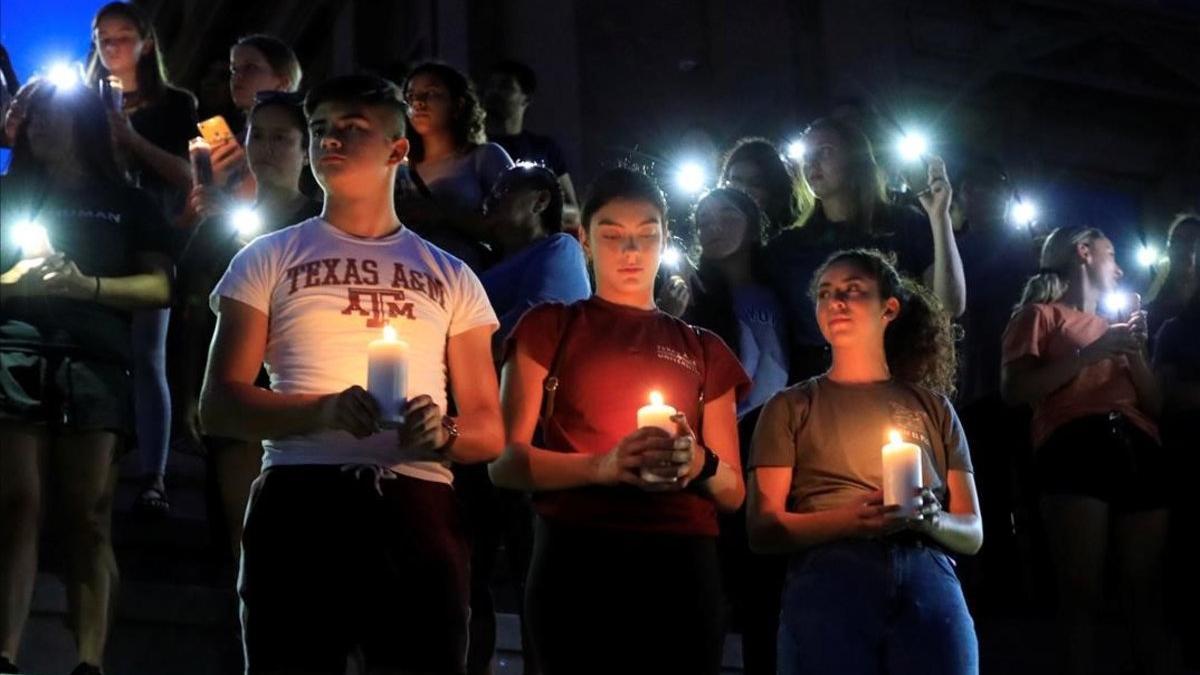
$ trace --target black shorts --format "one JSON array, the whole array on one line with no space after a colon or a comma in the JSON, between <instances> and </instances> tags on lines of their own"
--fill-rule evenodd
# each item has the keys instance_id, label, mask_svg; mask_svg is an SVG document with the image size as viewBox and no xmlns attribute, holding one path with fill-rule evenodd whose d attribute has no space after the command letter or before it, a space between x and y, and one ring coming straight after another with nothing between
<instances>
[{"instance_id":1,"label":"black shorts","mask_svg":"<svg viewBox=\"0 0 1200 675\"><path fill-rule=\"evenodd\" d=\"M425 672L456 673L465 671L469 591L469 550L460 521L458 504L452 486L401 476L379 481L379 492L371 474L342 471L339 466L270 467L253 483L243 537L243 554L239 582L247 672L343 672L349 652L360 646L368 666Z\"/></svg>"},{"instance_id":2,"label":"black shorts","mask_svg":"<svg viewBox=\"0 0 1200 675\"><path fill-rule=\"evenodd\" d=\"M124 365L67 356L48 356L31 352L0 350L0 420L13 421L45 427L50 430L72 432L111 431L123 436L131 436L133 432L132 381L130 372Z\"/></svg>"},{"instance_id":3,"label":"black shorts","mask_svg":"<svg viewBox=\"0 0 1200 675\"><path fill-rule=\"evenodd\" d=\"M1073 420L1056 429L1036 451L1036 461L1039 485L1042 495L1074 495L1090 497L1103 501L1116 513L1131 513L1167 508L1169 504L1171 467L1167 453L1160 444L1122 415L1114 412L1108 415L1089 416Z\"/></svg>"}]
</instances>

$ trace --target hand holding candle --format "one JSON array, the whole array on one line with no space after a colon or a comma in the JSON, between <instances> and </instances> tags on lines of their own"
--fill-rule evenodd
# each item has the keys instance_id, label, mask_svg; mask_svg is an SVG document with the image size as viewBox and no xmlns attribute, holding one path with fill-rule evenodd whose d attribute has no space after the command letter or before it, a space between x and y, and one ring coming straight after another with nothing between
<instances>
[{"instance_id":1,"label":"hand holding candle","mask_svg":"<svg viewBox=\"0 0 1200 675\"><path fill-rule=\"evenodd\" d=\"M677 424L673 419L678 412L674 407L664 404L662 395L655 391L650 393L650 403L638 409L637 414L637 428L656 428L661 429L672 436L676 436ZM659 483L674 482L671 478L650 471L648 467L643 467L640 473L642 480L649 483Z\"/></svg>"},{"instance_id":2,"label":"hand holding candle","mask_svg":"<svg viewBox=\"0 0 1200 675\"><path fill-rule=\"evenodd\" d=\"M198 137L189 140L189 155L192 168L194 186L208 186L214 184L214 175L212 163L211 146L204 138Z\"/></svg>"},{"instance_id":3,"label":"hand holding candle","mask_svg":"<svg viewBox=\"0 0 1200 675\"><path fill-rule=\"evenodd\" d=\"M920 491L922 483L922 451L919 445L903 442L898 431L892 429L889 433L890 442L882 446L883 480L883 505L900 505L897 515L906 518L916 517L922 501Z\"/></svg>"},{"instance_id":4,"label":"hand holding candle","mask_svg":"<svg viewBox=\"0 0 1200 675\"><path fill-rule=\"evenodd\" d=\"M394 328L390 325L384 325L383 337L368 344L368 366L367 391L378 401L381 412L381 426L385 428L397 428L404 422L404 410L407 403L407 385L409 344L399 339Z\"/></svg>"}]
</instances>

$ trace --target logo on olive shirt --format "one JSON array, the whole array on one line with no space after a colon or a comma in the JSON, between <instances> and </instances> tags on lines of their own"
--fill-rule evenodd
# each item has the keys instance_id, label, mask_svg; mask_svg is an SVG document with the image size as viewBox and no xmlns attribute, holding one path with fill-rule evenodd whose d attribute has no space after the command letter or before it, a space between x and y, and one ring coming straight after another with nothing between
<instances>
[{"instance_id":1,"label":"logo on olive shirt","mask_svg":"<svg viewBox=\"0 0 1200 675\"><path fill-rule=\"evenodd\" d=\"M931 423L926 412L912 409L902 404L893 401L889 403L891 421L894 427L901 431L904 440L926 447L932 447L930 439L925 430L931 428Z\"/></svg>"}]
</instances>

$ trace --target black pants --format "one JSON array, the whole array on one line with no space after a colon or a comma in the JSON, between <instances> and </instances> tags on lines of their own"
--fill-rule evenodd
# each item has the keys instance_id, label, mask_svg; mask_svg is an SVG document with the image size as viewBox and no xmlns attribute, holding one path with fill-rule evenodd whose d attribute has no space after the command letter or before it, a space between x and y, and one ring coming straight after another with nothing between
<instances>
[{"instance_id":1,"label":"black pants","mask_svg":"<svg viewBox=\"0 0 1200 675\"><path fill-rule=\"evenodd\" d=\"M744 503L737 511L720 517L721 531L718 543L722 572L722 583L730 609L729 628L740 633L742 637L742 662L744 675L774 675L777 671L776 646L783 588L788 559L785 555L754 553L749 547L746 519L746 507ZM748 466L749 449L761 407L747 413L738 421L742 467Z\"/></svg>"},{"instance_id":2,"label":"black pants","mask_svg":"<svg viewBox=\"0 0 1200 675\"><path fill-rule=\"evenodd\" d=\"M239 587L243 611L243 630L248 673L267 672L343 673L348 653L360 646L369 667L386 667L430 673L460 673L465 671L469 588L469 555L452 486L399 476L375 482L369 474L345 472L337 466L287 466L268 469L253 484L244 531L242 565Z\"/></svg>"},{"instance_id":3,"label":"black pants","mask_svg":"<svg viewBox=\"0 0 1200 675\"><path fill-rule=\"evenodd\" d=\"M691 675L717 674L720 670L723 641L718 557L714 537L618 532L556 524L539 517L536 524L534 554L526 591L526 615L539 664L546 675L584 675L592 673L687 673Z\"/></svg>"}]
</instances>

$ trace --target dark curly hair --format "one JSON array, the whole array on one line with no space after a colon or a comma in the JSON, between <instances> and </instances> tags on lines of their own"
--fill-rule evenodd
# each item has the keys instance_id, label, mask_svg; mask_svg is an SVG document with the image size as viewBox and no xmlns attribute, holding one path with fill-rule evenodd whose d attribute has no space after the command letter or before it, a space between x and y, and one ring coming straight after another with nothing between
<instances>
[{"instance_id":1,"label":"dark curly hair","mask_svg":"<svg viewBox=\"0 0 1200 675\"><path fill-rule=\"evenodd\" d=\"M819 280L833 264L848 262L878 283L881 299L896 297L900 304L899 314L887 327L884 340L886 358L892 376L899 380L922 386L936 393L951 397L955 391L956 358L954 333L949 316L936 296L921 284L900 275L895 266L892 255L873 249L852 249L834 252L818 269L810 283L809 293L815 305Z\"/></svg>"},{"instance_id":2,"label":"dark curly hair","mask_svg":"<svg viewBox=\"0 0 1200 675\"><path fill-rule=\"evenodd\" d=\"M460 151L470 149L486 142L485 125L486 113L480 102L475 86L467 76L450 65L438 62L427 62L419 65L409 72L401 88L407 101L409 87L413 79L419 75L429 75L437 79L447 88L451 100L455 102L456 108L452 115L452 132L456 145ZM419 134L409 125L407 136L410 143L409 155L412 161L419 161L423 159L424 151L423 144Z\"/></svg>"}]
</instances>

